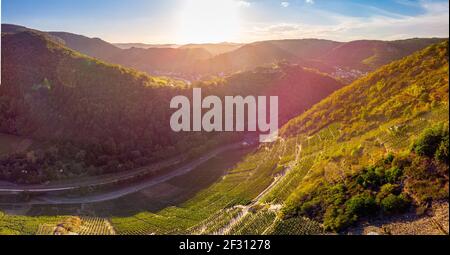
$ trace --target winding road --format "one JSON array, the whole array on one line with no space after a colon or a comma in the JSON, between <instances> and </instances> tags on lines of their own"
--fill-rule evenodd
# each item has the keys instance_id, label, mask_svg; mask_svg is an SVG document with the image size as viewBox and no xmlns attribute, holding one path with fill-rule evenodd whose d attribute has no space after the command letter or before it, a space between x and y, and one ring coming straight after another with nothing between
<instances>
[{"instance_id":1,"label":"winding road","mask_svg":"<svg viewBox=\"0 0 450 255\"><path fill-rule=\"evenodd\" d=\"M69 204L92 203L105 201L115 199L156 185L167 181L175 177L183 175L193 170L200 165L206 162L217 155L229 150L242 148L242 143L235 143L218 148L195 160L165 174L137 184L132 185L128 187L118 189L113 191L95 195L85 196L80 198L46 197L36 198L26 204L36 205L49 204ZM182 162L184 158L179 157L131 171L109 175L73 180L69 182L27 186L20 186L8 183L0 183L0 194L14 194L26 192L29 193L44 193L75 190L84 187L96 187L120 182L136 178L164 168L176 165Z\"/></svg>"}]
</instances>

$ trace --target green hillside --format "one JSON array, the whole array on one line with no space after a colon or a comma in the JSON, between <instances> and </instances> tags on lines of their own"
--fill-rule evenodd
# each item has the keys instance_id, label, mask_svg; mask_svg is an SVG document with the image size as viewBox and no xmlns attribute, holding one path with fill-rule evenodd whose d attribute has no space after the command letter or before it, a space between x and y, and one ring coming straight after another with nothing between
<instances>
[{"instance_id":1,"label":"green hillside","mask_svg":"<svg viewBox=\"0 0 450 255\"><path fill-rule=\"evenodd\" d=\"M119 172L143 166L155 161L179 155L181 150L189 157L216 146L224 141L231 142L244 134L190 133L175 133L170 129L170 117L174 110L169 109L170 101L176 95L192 96L191 86L180 81L158 77L152 77L134 70L104 63L73 51L44 34L29 31L2 35L2 62L9 65L2 65L2 85L0 89L0 132L34 139L37 147L17 154L13 153L0 157L0 174L2 179L19 183L39 183L56 179ZM285 122L301 113L344 85L324 74L290 65L279 65L236 74L231 76L193 85L205 87L204 95L211 94L220 96L245 95L263 95L280 96L281 106L280 110L281 120Z\"/></svg>"},{"instance_id":2,"label":"green hillside","mask_svg":"<svg viewBox=\"0 0 450 255\"><path fill-rule=\"evenodd\" d=\"M73 51L54 41L42 34L29 31L15 34L6 34L2 36L2 63L9 63L2 66L2 85L0 89L0 132L35 139L40 146L23 153L6 155L0 159L2 179L22 183L33 183L68 177L116 172L134 168L175 154L181 150L185 151L193 145L204 144L207 148L206 137L171 132L169 124L170 112L168 106L172 96L188 93L187 85L182 82L163 78L151 77L133 70L104 63Z\"/></svg>"},{"instance_id":3,"label":"green hillside","mask_svg":"<svg viewBox=\"0 0 450 255\"><path fill-rule=\"evenodd\" d=\"M270 145L263 145L227 172L225 176L184 203L157 211L132 210L142 202L142 196L129 196L107 204L95 205L94 209L104 213L118 234L321 234L325 231L343 231L363 218L393 215L416 209L419 214L429 209L433 202L448 201L448 41L431 46L405 58L385 66L348 86L338 90L303 114L287 123L282 130L283 138ZM234 86L241 89L244 94L254 89L271 91L271 84L277 84L288 91L297 91L289 87L290 81L300 79L294 73L305 72L311 76L315 72L298 67L282 65L233 75L224 81L220 79L199 84L208 90L224 93ZM0 231L6 233L19 233L32 234L46 226L63 222L66 218L17 216L0 214ZM275 81L250 88L246 85L259 79ZM319 74L306 80L327 78L321 81L334 81L326 75ZM183 181L195 183L196 178L192 176ZM50 82L45 82L39 87L47 89ZM295 95L289 95L294 105ZM308 84L299 82L297 86Z\"/></svg>"},{"instance_id":4,"label":"green hillside","mask_svg":"<svg viewBox=\"0 0 450 255\"><path fill-rule=\"evenodd\" d=\"M288 123L284 128L282 133L286 138L299 140L303 148L300 158L313 158L306 169L299 169L298 174L303 176L285 192L281 199L285 204L283 211L284 217L305 216L324 222L325 227L330 230L341 230L355 222L362 217L400 213L415 207L420 211L426 210L434 201L448 200L448 41L432 46L399 61L392 63L338 91L315 106L304 114ZM275 193L267 197L267 201L280 200L279 193Z\"/></svg>"},{"instance_id":5,"label":"green hillside","mask_svg":"<svg viewBox=\"0 0 450 255\"><path fill-rule=\"evenodd\" d=\"M402 117L407 118L428 110L441 104L445 104L448 100L448 49L447 51L448 41L427 48L408 57L385 66L335 93L318 104L306 113L291 121L284 127L284 133L288 136L303 133L312 134L333 123L340 122L347 128L356 128L345 133L355 135L357 131L362 133L393 119Z\"/></svg>"}]
</instances>

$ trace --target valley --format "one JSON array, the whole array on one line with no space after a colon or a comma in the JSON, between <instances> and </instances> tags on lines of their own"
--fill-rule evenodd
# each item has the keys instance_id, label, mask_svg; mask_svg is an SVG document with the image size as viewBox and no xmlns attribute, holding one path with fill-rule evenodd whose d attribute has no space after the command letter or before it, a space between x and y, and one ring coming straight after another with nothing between
<instances>
[{"instance_id":1,"label":"valley","mask_svg":"<svg viewBox=\"0 0 450 255\"><path fill-rule=\"evenodd\" d=\"M200 158L191 162L183 162L183 157L178 157L171 159L138 169L121 173L93 177L89 177L56 182L51 182L41 185L16 185L13 183L6 183L0 184L0 193L4 194L31 193L43 193L78 190L84 188L97 188L136 179L142 177L149 176L153 177L152 182L146 185L154 185L177 176L185 174L200 165L219 154L229 150L237 150L243 145L240 143L224 146L206 154L205 154ZM164 175L158 176L157 172L166 172ZM166 170L171 168L175 166L175 170ZM177 167L180 165L184 165L181 167Z\"/></svg>"},{"instance_id":2,"label":"valley","mask_svg":"<svg viewBox=\"0 0 450 255\"><path fill-rule=\"evenodd\" d=\"M182 234L205 235L264 235L379 234L420 234L419 227L410 228L403 226L433 222L435 227L427 233L448 234L448 218L440 216L448 207L448 40L435 38L394 41L357 41L345 43L315 39L270 41L224 47L216 45L192 45L184 47L155 48L144 46L121 49L104 41L66 33L44 32L3 24L2 48L2 81L0 93L0 234L62 234L175 235ZM206 96L279 96L280 138L269 143L255 143L260 132L223 133L203 132L172 132L169 126L171 97L182 95L188 101L195 98L191 91L200 87ZM202 79L185 81L148 75L168 70L198 76ZM413 220L404 224L403 216Z\"/></svg>"}]
</instances>

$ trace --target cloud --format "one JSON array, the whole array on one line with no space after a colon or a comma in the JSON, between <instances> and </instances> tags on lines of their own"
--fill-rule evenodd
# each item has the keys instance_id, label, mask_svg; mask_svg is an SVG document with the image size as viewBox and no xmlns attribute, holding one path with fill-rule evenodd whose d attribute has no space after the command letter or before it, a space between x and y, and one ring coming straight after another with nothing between
<instances>
[{"instance_id":1,"label":"cloud","mask_svg":"<svg viewBox=\"0 0 450 255\"><path fill-rule=\"evenodd\" d=\"M237 3L239 7L250 7L251 5L251 3L250 2L241 0L242 1L238 1Z\"/></svg>"},{"instance_id":2,"label":"cloud","mask_svg":"<svg viewBox=\"0 0 450 255\"><path fill-rule=\"evenodd\" d=\"M304 1L308 4L313 4L316 2L313 0L306 0Z\"/></svg>"},{"instance_id":3,"label":"cloud","mask_svg":"<svg viewBox=\"0 0 450 255\"><path fill-rule=\"evenodd\" d=\"M285 8L286 8L290 6L290 3L288 2L281 2L281 6Z\"/></svg>"},{"instance_id":4,"label":"cloud","mask_svg":"<svg viewBox=\"0 0 450 255\"><path fill-rule=\"evenodd\" d=\"M356 17L346 16L327 11L315 9L310 11L319 19L324 22L318 23L298 23L256 24L248 31L252 41L260 40L264 38L276 39L297 38L318 38L335 40L340 41L347 41L363 39L372 39L393 40L410 38L415 37L449 37L448 29L449 25L449 2L439 2L421 1L419 3L422 10L422 14L413 16L403 15L394 15L388 12L374 11L372 16L364 17Z\"/></svg>"}]
</instances>

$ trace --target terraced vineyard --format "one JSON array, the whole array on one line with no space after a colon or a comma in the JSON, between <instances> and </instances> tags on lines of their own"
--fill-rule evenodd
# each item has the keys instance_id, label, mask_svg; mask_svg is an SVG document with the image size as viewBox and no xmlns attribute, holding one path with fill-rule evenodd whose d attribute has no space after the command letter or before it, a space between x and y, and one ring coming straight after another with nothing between
<instances>
[{"instance_id":1,"label":"terraced vineyard","mask_svg":"<svg viewBox=\"0 0 450 255\"><path fill-rule=\"evenodd\" d=\"M173 207L167 208L157 213L143 212L130 217L112 217L111 221L118 234L170 234L187 233L193 229L210 228L205 234L216 231L221 224L217 223L216 226L201 226L206 219L226 208L232 208L237 205L244 205L248 204L271 184L274 178L278 162L285 148L285 144L282 140L269 147L262 147L259 152L250 155L225 175L222 180L196 195L195 197L179 207ZM216 220L224 221L220 217Z\"/></svg>"},{"instance_id":2,"label":"terraced vineyard","mask_svg":"<svg viewBox=\"0 0 450 255\"><path fill-rule=\"evenodd\" d=\"M0 213L0 235L14 235L18 234L27 235L33 235L38 233L40 226L44 224L51 225L55 225L68 217L58 216L53 217L51 216L31 217L23 216L7 215L1 212Z\"/></svg>"},{"instance_id":3,"label":"terraced vineyard","mask_svg":"<svg viewBox=\"0 0 450 255\"><path fill-rule=\"evenodd\" d=\"M42 224L37 229L36 235L59 235L63 234L76 235L114 235L115 231L107 219L95 217L76 217L80 224L79 226L71 226L70 229L67 229L67 221L68 217L56 221L52 224L48 223Z\"/></svg>"},{"instance_id":4,"label":"terraced vineyard","mask_svg":"<svg viewBox=\"0 0 450 255\"><path fill-rule=\"evenodd\" d=\"M285 220L280 220L276 221L272 228L267 232L273 235L315 235L324 234L324 231L321 225L314 221L310 220L306 218L294 217L296 218L292 218Z\"/></svg>"},{"instance_id":5,"label":"terraced vineyard","mask_svg":"<svg viewBox=\"0 0 450 255\"><path fill-rule=\"evenodd\" d=\"M249 212L242 218L225 234L234 235L260 235L264 234L269 227L273 224L276 218L276 212L275 212L266 208L260 210L256 212Z\"/></svg>"},{"instance_id":6,"label":"terraced vineyard","mask_svg":"<svg viewBox=\"0 0 450 255\"><path fill-rule=\"evenodd\" d=\"M55 233L56 226L54 224L50 224L46 223L39 226L37 231L36 234L37 235L54 235Z\"/></svg>"},{"instance_id":7,"label":"terraced vineyard","mask_svg":"<svg viewBox=\"0 0 450 255\"><path fill-rule=\"evenodd\" d=\"M82 220L82 224L80 227L79 235L111 235L115 234L115 232L113 228L109 222L106 219L93 217L82 217L81 220Z\"/></svg>"},{"instance_id":8,"label":"terraced vineyard","mask_svg":"<svg viewBox=\"0 0 450 255\"><path fill-rule=\"evenodd\" d=\"M297 185L301 180L307 173L312 166L316 157L313 155L309 155L299 160L293 168L286 175L280 182L279 184L274 187L269 193L262 198L262 201L266 203L273 203L278 204L282 203L297 186Z\"/></svg>"},{"instance_id":9,"label":"terraced vineyard","mask_svg":"<svg viewBox=\"0 0 450 255\"><path fill-rule=\"evenodd\" d=\"M238 217L243 213L241 207L234 207L236 208L225 209L218 212L197 226L189 230L189 234L202 235L206 235L220 233L222 229L234 219Z\"/></svg>"},{"instance_id":10,"label":"terraced vineyard","mask_svg":"<svg viewBox=\"0 0 450 255\"><path fill-rule=\"evenodd\" d=\"M442 107L429 112L423 114L417 118L397 123L396 122L380 127L381 131L378 136L378 140L384 145L389 148L394 150L401 148L408 147L421 131L425 130L428 127L440 121L449 121L448 113L448 109Z\"/></svg>"}]
</instances>

